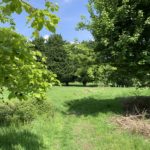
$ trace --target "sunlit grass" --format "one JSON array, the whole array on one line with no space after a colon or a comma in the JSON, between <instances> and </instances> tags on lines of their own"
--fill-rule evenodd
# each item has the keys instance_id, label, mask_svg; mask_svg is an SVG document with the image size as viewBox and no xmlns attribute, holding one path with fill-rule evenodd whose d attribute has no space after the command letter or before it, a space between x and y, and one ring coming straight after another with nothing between
<instances>
[{"instance_id":1,"label":"sunlit grass","mask_svg":"<svg viewBox=\"0 0 150 150\"><path fill-rule=\"evenodd\" d=\"M45 150L43 149L50 150L150 150L150 139L145 138L141 135L133 134L119 129L112 123L110 118L117 115L117 116L122 115L122 109L120 103L120 98L125 97L139 95L150 95L150 90L146 89L135 91L135 88L115 88L83 87L75 87L72 86L68 87L54 87L47 92L47 96L48 100L53 104L54 110L53 116L42 117L37 119L30 124L19 127L10 126L8 127L0 127L0 149L3 150Z\"/></svg>"}]
</instances>

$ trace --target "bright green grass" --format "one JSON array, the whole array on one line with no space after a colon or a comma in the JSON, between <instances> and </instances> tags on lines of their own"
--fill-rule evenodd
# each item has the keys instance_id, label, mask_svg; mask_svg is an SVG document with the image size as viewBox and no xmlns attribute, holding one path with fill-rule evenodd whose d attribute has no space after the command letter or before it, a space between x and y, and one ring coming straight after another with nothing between
<instances>
[{"instance_id":1,"label":"bright green grass","mask_svg":"<svg viewBox=\"0 0 150 150\"><path fill-rule=\"evenodd\" d=\"M122 131L113 125L110 118L117 115L121 115L122 111L121 107L120 102L121 97L134 96L135 94L142 95L150 95L150 90L140 90L136 93L134 88L110 88L88 87L53 87L47 94L48 100L51 101L55 110L53 117L49 116L49 118L42 117L35 120L32 124L20 127L0 127L0 150L150 150L150 140L145 138L140 135L134 135L126 131Z\"/></svg>"}]
</instances>

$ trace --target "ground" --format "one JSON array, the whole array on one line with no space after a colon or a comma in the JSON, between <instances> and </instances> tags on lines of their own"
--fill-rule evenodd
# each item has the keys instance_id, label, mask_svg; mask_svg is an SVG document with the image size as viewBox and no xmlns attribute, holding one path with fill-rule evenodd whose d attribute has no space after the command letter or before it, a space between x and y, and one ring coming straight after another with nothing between
<instances>
[{"instance_id":1,"label":"ground","mask_svg":"<svg viewBox=\"0 0 150 150\"><path fill-rule=\"evenodd\" d=\"M150 91L146 89L136 91L134 88L110 88L90 87L71 86L67 87L54 87L48 91L47 96L48 100L52 103L54 111L53 116L42 117L37 119L30 124L20 127L10 126L12 127L0 127L0 150L150 150L150 140L143 136L138 134L134 134L125 130L120 129L117 125L113 123L112 118L122 116L123 112L121 105L121 98L124 97L139 95L150 95Z\"/></svg>"}]
</instances>

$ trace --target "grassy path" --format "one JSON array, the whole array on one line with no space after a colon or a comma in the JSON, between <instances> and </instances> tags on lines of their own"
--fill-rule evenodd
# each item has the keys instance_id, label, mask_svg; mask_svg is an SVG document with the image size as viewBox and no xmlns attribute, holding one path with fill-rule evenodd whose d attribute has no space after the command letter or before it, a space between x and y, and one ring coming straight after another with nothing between
<instances>
[{"instance_id":1,"label":"grassy path","mask_svg":"<svg viewBox=\"0 0 150 150\"><path fill-rule=\"evenodd\" d=\"M54 150L110 150L108 149L115 150L150 150L150 141L138 135L133 135L130 133L123 131L121 131L115 126L111 123L110 118L113 116L120 115L121 111L119 107L120 105L115 98L120 97L134 95L134 89L128 89L122 88L124 89L114 88L93 88L71 87L55 87L49 94L48 98L53 99L58 112L54 118L54 124L53 132L56 128L60 130L53 133L54 137L53 142L51 149ZM142 94L147 95L149 91L141 91Z\"/></svg>"},{"instance_id":2,"label":"grassy path","mask_svg":"<svg viewBox=\"0 0 150 150\"><path fill-rule=\"evenodd\" d=\"M53 104L55 111L53 118L40 118L36 120L30 125L25 126L20 129L15 128L10 136L13 134L17 134L24 130L30 131L32 133L32 137L28 133L26 138L29 138L26 143L22 141L16 142L18 140L14 135L14 142L12 143L12 137L5 137L8 142L0 146L0 150L64 150L150 150L150 140L143 137L139 135L129 133L125 131L122 131L113 125L110 118L117 115L121 115L121 110L118 96L119 97L130 96L135 94L135 90L127 88L96 88L89 87L85 88L81 87L55 87L48 92L48 98ZM3 129L3 133L0 138L4 138L3 134L13 129L8 127L6 128L0 129L0 134ZM150 91L146 90L137 93L140 95L149 95ZM20 135L20 139L25 135ZM13 145L9 146L10 142L12 144ZM37 140L35 142L33 138Z\"/></svg>"}]
</instances>

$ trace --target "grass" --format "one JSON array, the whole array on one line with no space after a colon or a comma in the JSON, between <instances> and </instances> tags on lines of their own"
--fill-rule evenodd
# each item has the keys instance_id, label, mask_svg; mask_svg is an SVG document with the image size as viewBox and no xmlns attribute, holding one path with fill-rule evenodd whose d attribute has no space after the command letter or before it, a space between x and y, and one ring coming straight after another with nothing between
<instances>
[{"instance_id":1,"label":"grass","mask_svg":"<svg viewBox=\"0 0 150 150\"><path fill-rule=\"evenodd\" d=\"M0 128L0 150L110 150L150 150L150 140L140 135L121 130L110 121L112 117L122 115L123 111L121 105L121 98L130 96L139 95L150 95L150 90L146 89L140 90L135 92L135 88L109 88L89 87L72 86L68 87L54 87L48 91L47 96L48 100L52 103L55 110L53 116L39 118L30 124L19 127L14 126L4 127L4 126Z\"/></svg>"}]
</instances>

